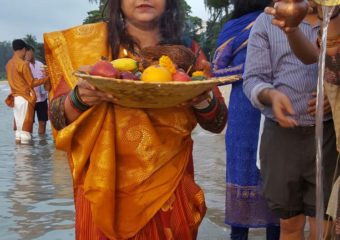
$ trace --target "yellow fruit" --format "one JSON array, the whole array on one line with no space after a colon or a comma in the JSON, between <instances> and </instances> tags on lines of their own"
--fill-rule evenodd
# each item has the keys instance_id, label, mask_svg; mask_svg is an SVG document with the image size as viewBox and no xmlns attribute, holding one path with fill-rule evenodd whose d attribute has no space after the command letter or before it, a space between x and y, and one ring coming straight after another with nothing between
<instances>
[{"instance_id":1,"label":"yellow fruit","mask_svg":"<svg viewBox=\"0 0 340 240\"><path fill-rule=\"evenodd\" d=\"M204 72L202 71L196 71L192 73L192 77L197 77L204 76Z\"/></svg>"},{"instance_id":2,"label":"yellow fruit","mask_svg":"<svg viewBox=\"0 0 340 240\"><path fill-rule=\"evenodd\" d=\"M141 77L141 80L145 82L165 82L172 81L172 75L166 68L156 65L152 65L145 69Z\"/></svg>"},{"instance_id":3,"label":"yellow fruit","mask_svg":"<svg viewBox=\"0 0 340 240\"><path fill-rule=\"evenodd\" d=\"M135 72L137 70L138 66L137 62L133 59L129 58L121 58L114 60L111 62L112 66L120 71L128 71Z\"/></svg>"},{"instance_id":4,"label":"yellow fruit","mask_svg":"<svg viewBox=\"0 0 340 240\"><path fill-rule=\"evenodd\" d=\"M165 55L164 55L160 57L159 61L159 65L168 69L168 71L172 74L176 73L176 67L170 58L171 57L169 57Z\"/></svg>"}]
</instances>

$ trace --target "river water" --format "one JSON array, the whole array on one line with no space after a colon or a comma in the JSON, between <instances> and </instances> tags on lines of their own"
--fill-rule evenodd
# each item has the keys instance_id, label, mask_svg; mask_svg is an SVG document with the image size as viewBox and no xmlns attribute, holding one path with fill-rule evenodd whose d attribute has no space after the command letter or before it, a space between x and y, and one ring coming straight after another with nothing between
<instances>
[{"instance_id":1,"label":"river water","mask_svg":"<svg viewBox=\"0 0 340 240\"><path fill-rule=\"evenodd\" d=\"M4 104L4 100L10 90L6 82L0 82L0 115L1 119L0 126L0 240L34 239L41 240L74 240L74 211L71 179L65 153L55 149L52 137L49 132L44 138L39 136L36 132L37 126L35 126L33 136L33 145L16 145L14 141L14 134L12 130L13 118L12 110ZM192 133L195 142L194 151L195 178L204 190L208 208L207 214L200 229L198 239L229 239L229 230L224 224L225 168L224 134L211 134L198 128ZM249 239L262 239L262 232L258 230L251 232Z\"/></svg>"}]
</instances>

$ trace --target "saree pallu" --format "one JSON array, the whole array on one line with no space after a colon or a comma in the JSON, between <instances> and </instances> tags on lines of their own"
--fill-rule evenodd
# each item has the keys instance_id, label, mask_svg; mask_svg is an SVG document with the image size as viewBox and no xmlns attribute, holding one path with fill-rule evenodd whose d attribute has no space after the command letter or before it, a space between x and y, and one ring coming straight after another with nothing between
<instances>
[{"instance_id":1,"label":"saree pallu","mask_svg":"<svg viewBox=\"0 0 340 240\"><path fill-rule=\"evenodd\" d=\"M146 110L126 108L107 103L103 103L93 107L81 115L75 121L56 133L56 147L68 152L69 162L73 178L76 213L76 239L195 239L198 227L205 213L205 208L203 192L194 182L193 177L187 170L192 161L192 145L191 132L196 124L194 114L187 108L153 109ZM51 75L53 97L62 76L71 90L77 81L71 73L81 65L93 64L102 56L109 56L110 51L107 45L107 29L106 24L101 23L82 26L61 32L45 34L46 59Z\"/></svg>"}]
</instances>

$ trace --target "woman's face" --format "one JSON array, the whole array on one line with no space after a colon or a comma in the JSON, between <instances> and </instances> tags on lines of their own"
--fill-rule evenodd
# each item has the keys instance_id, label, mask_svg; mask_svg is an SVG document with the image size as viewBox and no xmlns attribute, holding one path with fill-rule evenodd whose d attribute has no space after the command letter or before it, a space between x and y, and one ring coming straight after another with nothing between
<instances>
[{"instance_id":1,"label":"woman's face","mask_svg":"<svg viewBox=\"0 0 340 240\"><path fill-rule=\"evenodd\" d=\"M127 22L139 25L152 24L158 21L159 19L163 14L165 10L166 4L166 0L121 0L121 8Z\"/></svg>"}]
</instances>

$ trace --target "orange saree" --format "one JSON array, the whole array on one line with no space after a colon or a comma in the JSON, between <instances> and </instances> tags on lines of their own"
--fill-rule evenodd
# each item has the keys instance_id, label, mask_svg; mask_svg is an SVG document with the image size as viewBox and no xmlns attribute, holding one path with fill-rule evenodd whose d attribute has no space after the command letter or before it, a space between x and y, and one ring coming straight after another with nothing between
<instances>
[{"instance_id":1,"label":"orange saree","mask_svg":"<svg viewBox=\"0 0 340 240\"><path fill-rule=\"evenodd\" d=\"M195 239L198 227L204 216L206 210L203 192L194 182L192 172L188 171L192 162L192 145L191 132L196 124L195 116L190 109L182 108L160 109L150 109L146 110L126 108L107 103L102 103L86 111L75 121L56 133L56 147L68 152L70 166L73 179L76 214L76 238L81 240L92 239L143 239L147 240L168 239ZM110 57L107 41L107 29L104 23L81 26L61 32L45 34L46 61L51 75L52 89L51 96L58 95L58 86L61 78L65 79L67 87L71 90L75 85L77 80L71 73L81 65L93 64L102 56Z\"/></svg>"}]
</instances>

